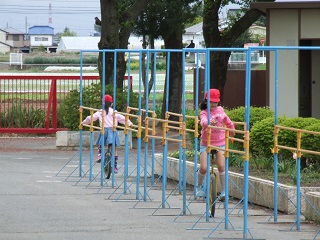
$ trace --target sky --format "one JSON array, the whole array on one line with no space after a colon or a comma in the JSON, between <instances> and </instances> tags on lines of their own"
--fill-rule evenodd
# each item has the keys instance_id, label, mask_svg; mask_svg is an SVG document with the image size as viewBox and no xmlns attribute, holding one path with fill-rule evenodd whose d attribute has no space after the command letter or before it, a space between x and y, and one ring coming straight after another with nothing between
<instances>
[{"instance_id":1,"label":"sky","mask_svg":"<svg viewBox=\"0 0 320 240\"><path fill-rule=\"evenodd\" d=\"M91 36L94 32L94 19L97 15L101 20L100 7L100 0L0 0L0 29L4 29L11 27L26 33L28 28L37 25L48 25L54 28L54 33L63 32L66 27L77 33L77 36ZM284 1L302 1L300 0L277 0L277 2ZM49 23L49 18L51 18L52 23ZM311 2L315 0L307 0ZM230 8L235 7L231 5Z\"/></svg>"},{"instance_id":2,"label":"sky","mask_svg":"<svg viewBox=\"0 0 320 240\"><path fill-rule=\"evenodd\" d=\"M89 36L94 33L94 19L96 16L101 19L100 8L100 0L0 0L0 29L4 29L11 27L21 31L25 33L30 26L41 25L50 26L54 28L54 33L63 32L66 27L77 33L77 36ZM49 18L53 21L50 25ZM49 6L51 3L51 11Z\"/></svg>"}]
</instances>

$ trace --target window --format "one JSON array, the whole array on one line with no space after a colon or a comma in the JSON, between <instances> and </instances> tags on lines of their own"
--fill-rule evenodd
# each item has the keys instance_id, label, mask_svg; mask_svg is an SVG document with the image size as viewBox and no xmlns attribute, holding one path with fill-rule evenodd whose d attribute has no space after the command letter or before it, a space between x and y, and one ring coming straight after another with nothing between
<instances>
[{"instance_id":1,"label":"window","mask_svg":"<svg viewBox=\"0 0 320 240\"><path fill-rule=\"evenodd\" d=\"M35 37L35 41L48 41L48 37Z\"/></svg>"},{"instance_id":2,"label":"window","mask_svg":"<svg viewBox=\"0 0 320 240\"><path fill-rule=\"evenodd\" d=\"M13 41L19 41L19 35L13 35Z\"/></svg>"}]
</instances>

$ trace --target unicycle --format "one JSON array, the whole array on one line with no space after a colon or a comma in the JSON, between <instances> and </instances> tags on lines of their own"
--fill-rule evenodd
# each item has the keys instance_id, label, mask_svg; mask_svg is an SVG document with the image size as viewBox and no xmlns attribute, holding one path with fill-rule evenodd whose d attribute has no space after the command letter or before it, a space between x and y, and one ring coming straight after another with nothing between
<instances>
[{"instance_id":1,"label":"unicycle","mask_svg":"<svg viewBox=\"0 0 320 240\"><path fill-rule=\"evenodd\" d=\"M215 206L217 197L217 193L218 185L217 176L215 172L214 171L213 164L211 164L210 175L210 209L211 217L214 217L215 213ZM211 159L211 163L213 163L214 156L217 152L217 150L212 150L211 153L212 157Z\"/></svg>"},{"instance_id":2,"label":"unicycle","mask_svg":"<svg viewBox=\"0 0 320 240\"><path fill-rule=\"evenodd\" d=\"M105 154L104 169L105 178L108 179L110 178L112 170L112 164L111 160L112 156L111 147L113 145L109 144L108 147L108 148Z\"/></svg>"}]
</instances>

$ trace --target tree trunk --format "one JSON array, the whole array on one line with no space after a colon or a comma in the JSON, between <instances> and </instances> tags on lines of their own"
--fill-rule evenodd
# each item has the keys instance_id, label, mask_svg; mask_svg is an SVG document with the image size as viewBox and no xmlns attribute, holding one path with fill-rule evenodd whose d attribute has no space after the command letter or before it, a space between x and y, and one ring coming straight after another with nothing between
<instances>
[{"instance_id":1,"label":"tree trunk","mask_svg":"<svg viewBox=\"0 0 320 240\"><path fill-rule=\"evenodd\" d=\"M221 47L225 48L232 47L233 44L241 34L247 30L263 13L260 11L255 9L251 9L244 14L238 21L233 24L231 28L226 30L220 31L219 28L219 10L221 7L221 0L219 4L215 1L205 0L204 7L203 28L203 32L206 45L207 48L217 48ZM220 90L221 95L221 99L223 102L223 92L226 81L226 77L228 68L228 60L230 56L231 52L211 52L210 57L210 88L216 88Z\"/></svg>"},{"instance_id":2,"label":"tree trunk","mask_svg":"<svg viewBox=\"0 0 320 240\"><path fill-rule=\"evenodd\" d=\"M133 29L132 24L151 1L152 0L137 0L124 11L119 10L119 4L122 4L117 0L100 0L101 14L101 21L96 17L96 24L101 25L101 37L98 46L100 50L105 49L127 49L129 37ZM116 86L123 89L123 81L126 70L125 52L117 53L116 72ZM113 84L114 80L114 52L107 52L105 55L105 65L104 69L105 75L105 84ZM100 52L98 62L99 74L102 81L103 78L103 53Z\"/></svg>"},{"instance_id":3,"label":"tree trunk","mask_svg":"<svg viewBox=\"0 0 320 240\"><path fill-rule=\"evenodd\" d=\"M167 62L167 71L170 65L169 79L166 75L165 84L165 90L163 98L162 113L162 117L165 118L166 106L166 93L168 89L168 103L167 107L169 112L181 113L182 97L182 52L172 52L167 54L166 60ZM165 47L167 49L182 49L182 31L172 31L169 36L164 39ZM172 116L170 119L177 120L177 117ZM167 87L167 83L169 80L168 88ZM170 59L168 58L170 53Z\"/></svg>"}]
</instances>

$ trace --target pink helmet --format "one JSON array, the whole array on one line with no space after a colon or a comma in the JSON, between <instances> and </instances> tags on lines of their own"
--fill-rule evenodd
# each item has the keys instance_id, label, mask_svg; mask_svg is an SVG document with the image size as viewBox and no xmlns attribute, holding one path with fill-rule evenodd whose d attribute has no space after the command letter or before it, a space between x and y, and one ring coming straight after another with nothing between
<instances>
[{"instance_id":1,"label":"pink helmet","mask_svg":"<svg viewBox=\"0 0 320 240\"><path fill-rule=\"evenodd\" d=\"M108 102L112 103L113 101L113 99L111 95L107 94L104 96L104 101L107 102Z\"/></svg>"},{"instance_id":2,"label":"pink helmet","mask_svg":"<svg viewBox=\"0 0 320 240\"><path fill-rule=\"evenodd\" d=\"M210 102L220 102L220 91L217 89L210 89ZM206 92L204 96L205 98L206 100L208 96L208 92Z\"/></svg>"}]
</instances>

